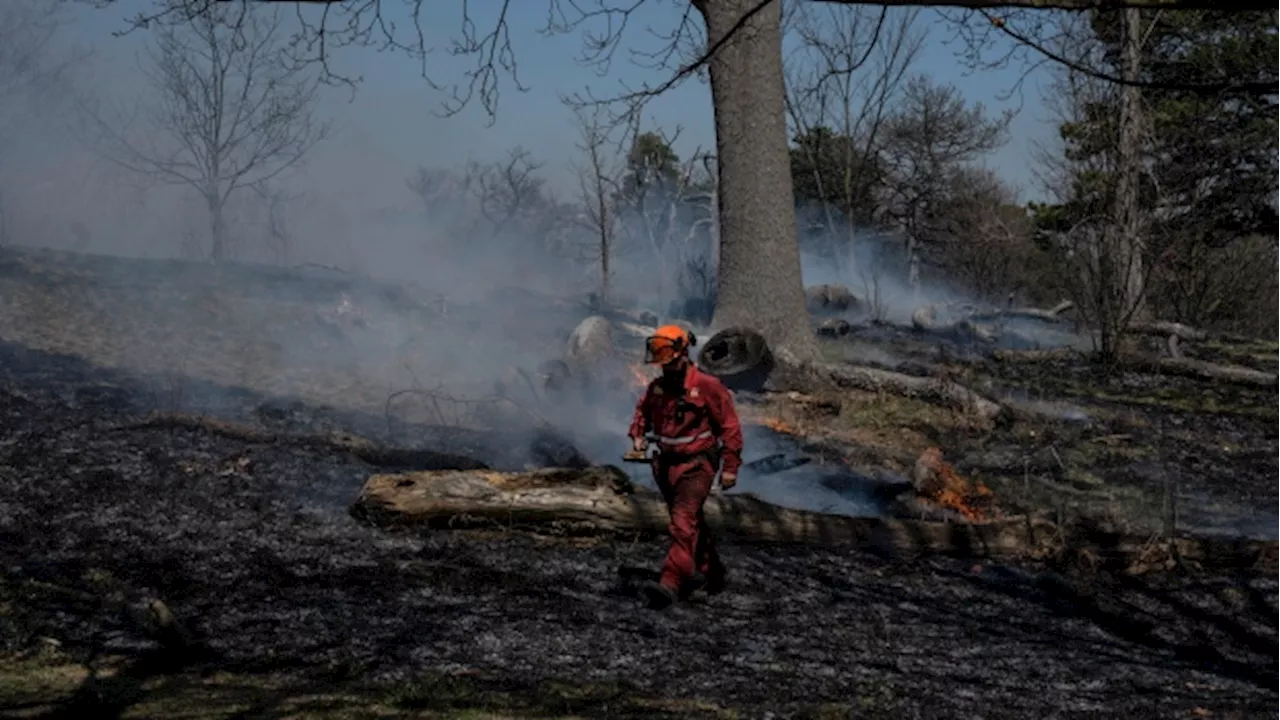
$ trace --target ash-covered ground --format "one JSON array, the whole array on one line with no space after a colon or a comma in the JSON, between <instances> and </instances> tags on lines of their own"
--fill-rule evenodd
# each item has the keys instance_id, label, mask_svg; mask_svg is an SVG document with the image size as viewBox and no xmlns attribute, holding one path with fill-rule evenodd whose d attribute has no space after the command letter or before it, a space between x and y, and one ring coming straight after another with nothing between
<instances>
[{"instance_id":1,"label":"ash-covered ground","mask_svg":"<svg viewBox=\"0 0 1280 720\"><path fill-rule=\"evenodd\" d=\"M661 541L543 538L513 532L392 534L356 523L346 509L374 468L344 453L288 442L248 443L197 429L129 428L154 409L215 415L293 435L341 429L385 442L470 456L499 469L553 463L563 449L547 437L456 427L450 411L390 412L387 395L408 385L421 390L474 357L494 361L476 376L492 378L508 353L559 337L556 323L573 322L572 311L538 313L545 326L518 318L527 297L433 311L431 294L376 298L382 290L290 272L248 283L234 269L61 258L54 262L18 252L0 258L0 705L28 716L105 717L386 717L484 712L514 716L963 717L1258 717L1276 712L1276 569L1118 576L1091 569L937 559L891 560L856 551L730 545L724 551L734 574L730 593L657 615L617 588L619 565L657 566L665 549ZM979 434L929 425L928 408L863 398L822 422L845 426L860 462L908 463L917 443L938 443L1011 502L1031 459L1063 483L1161 488L1160 467L1176 473L1182 492L1201 491L1236 506L1275 496L1273 410L1213 414L1204 404L1242 403L1236 397L1193 395L1170 379L1138 388L1145 399L1171 397L1187 407L1105 412L1134 390L1113 379L1101 399L1083 396L1086 380L1067 367L1006 377L1008 388L1049 386L1089 409L1089 420ZM182 655L160 648L126 609L149 598L162 598L206 649ZM352 292L358 304L401 309L344 332L316 324L315 307L330 307L341 292ZM341 708L286 705L291 697L345 693ZM1134 451L1132 438L1155 421L1169 426ZM582 423L586 432L614 438L620 428ZM1213 436L1195 423L1221 416Z\"/></svg>"},{"instance_id":2,"label":"ash-covered ground","mask_svg":"<svg viewBox=\"0 0 1280 720\"><path fill-rule=\"evenodd\" d=\"M1123 578L937 559L898 564L859 552L728 546L734 590L708 602L654 615L616 590L615 572L620 564L654 565L662 545L538 539L516 533L392 535L356 524L341 508L373 469L342 455L282 445L252 445L191 430L120 430L151 408L145 379L6 343L0 346L0 568L0 636L5 654L31 650L52 637L67 661L86 662L91 654L138 659L156 648L111 603L159 596L207 643L208 652L187 662L173 657L98 683L96 689L42 701L41 709L83 717L121 714L145 699L156 678L276 677L324 688L354 682L392 689L422 678L466 677L480 699L498 692L518 715L522 698L554 679L564 687L608 687L607 695L564 693L563 708L529 704L540 714L689 716L737 711L739 716L974 717L1260 717L1276 710L1276 587L1273 579L1206 573L1196 577ZM398 710L458 706L457 694L387 690L383 702ZM10 706L34 702L12 676L0 685ZM304 424L311 410L296 406L291 411ZM479 453L485 440L476 435L469 450Z\"/></svg>"}]
</instances>

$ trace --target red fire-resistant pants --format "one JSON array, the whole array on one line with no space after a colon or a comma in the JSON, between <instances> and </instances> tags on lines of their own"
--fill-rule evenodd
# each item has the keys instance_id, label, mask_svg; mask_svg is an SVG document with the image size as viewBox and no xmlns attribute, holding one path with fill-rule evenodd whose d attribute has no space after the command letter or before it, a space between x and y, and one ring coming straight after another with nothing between
<instances>
[{"instance_id":1,"label":"red fire-resistant pants","mask_svg":"<svg viewBox=\"0 0 1280 720\"><path fill-rule=\"evenodd\" d=\"M671 537L671 544L662 569L659 582L673 591L679 591L682 582L699 572L709 579L723 577L724 569L716 550L703 513L703 505L711 490L717 469L716 457L709 452L689 457L660 455L653 466L656 484L662 493L670 512L669 530Z\"/></svg>"}]
</instances>

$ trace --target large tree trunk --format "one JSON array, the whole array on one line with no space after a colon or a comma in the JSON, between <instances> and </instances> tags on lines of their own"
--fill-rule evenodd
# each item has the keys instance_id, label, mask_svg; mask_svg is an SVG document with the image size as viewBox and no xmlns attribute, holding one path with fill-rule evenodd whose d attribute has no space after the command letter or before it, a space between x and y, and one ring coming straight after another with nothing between
<instances>
[{"instance_id":1,"label":"large tree trunk","mask_svg":"<svg viewBox=\"0 0 1280 720\"><path fill-rule=\"evenodd\" d=\"M711 57L710 74L717 137L721 240L718 275L718 292L713 326L748 326L762 333L774 348L786 348L801 357L817 357L817 345L805 312L785 114L785 88L782 64L780 3L769 3L734 32L736 24L760 3L755 0L693 0L706 22L708 43L713 45L734 30L732 38Z\"/></svg>"},{"instance_id":2,"label":"large tree trunk","mask_svg":"<svg viewBox=\"0 0 1280 720\"><path fill-rule=\"evenodd\" d=\"M557 468L515 473L484 471L440 471L374 475L367 481L351 511L355 516L380 526L415 525L455 528L537 528L575 534L650 533L663 536L668 530L669 512L657 492L634 486L620 469L607 466L576 469ZM1018 554L1056 533L1049 523L1025 517L976 524L835 515L788 509L742 494L714 494L704 504L705 516L715 532L743 541L834 546L872 547L899 555L924 551L984 555Z\"/></svg>"}]
</instances>

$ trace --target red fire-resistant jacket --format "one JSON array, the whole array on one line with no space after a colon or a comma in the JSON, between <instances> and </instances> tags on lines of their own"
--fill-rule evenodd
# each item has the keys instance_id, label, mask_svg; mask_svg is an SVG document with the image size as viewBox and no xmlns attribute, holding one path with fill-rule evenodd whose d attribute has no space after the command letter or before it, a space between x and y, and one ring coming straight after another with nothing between
<instances>
[{"instance_id":1,"label":"red fire-resistant jacket","mask_svg":"<svg viewBox=\"0 0 1280 720\"><path fill-rule=\"evenodd\" d=\"M629 433L631 439L646 436L664 453L691 455L715 448L718 442L723 459L722 473L736 475L741 465L742 433L731 394L718 379L690 366L685 375L683 397L675 396L663 388L661 378L651 382L638 402Z\"/></svg>"}]
</instances>

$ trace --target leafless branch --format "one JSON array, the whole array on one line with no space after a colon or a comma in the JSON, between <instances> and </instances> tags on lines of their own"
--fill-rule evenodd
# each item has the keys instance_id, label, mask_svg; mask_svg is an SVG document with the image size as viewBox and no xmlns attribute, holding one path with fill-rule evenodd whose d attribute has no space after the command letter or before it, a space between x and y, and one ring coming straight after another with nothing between
<instances>
[{"instance_id":1,"label":"leafless branch","mask_svg":"<svg viewBox=\"0 0 1280 720\"><path fill-rule=\"evenodd\" d=\"M424 0L405 0L411 21L405 29L386 17L384 0L263 0L267 2L291 2L295 8L299 29L290 40L290 55L296 63L320 66L320 80L353 87L361 79L338 73L330 63L333 52L346 47L359 46L403 53L419 62L422 76L434 90L448 90L441 114L454 115L477 98L492 123L496 114L502 76L508 76L520 92L528 89L521 81L509 28L511 0L502 0L494 19L479 29L469 0L462 0L459 30L448 46L450 56L474 58L475 63L460 82L447 85L436 81L428 71L427 60L433 49L427 39L431 25L424 20ZM698 3L688 3L673 31L649 31L663 43L654 51L632 51L633 60L650 67L670 67L678 57L695 55L675 69L665 82L636 89L628 88L611 98L581 97L581 103L620 103L634 115L647 99L674 87L704 67L709 59L760 11L776 0L761 0L744 13L735 27L709 48L693 15ZM606 74L635 13L648 0L548 0L546 25L539 31L548 35L582 30L584 44L579 60ZM971 12L989 8L1014 8L1075 11L1132 6L1175 9L1219 7L1207 0L897 0L874 3L886 7L925 6L962 8ZM213 0L153 0L155 6L130 18L120 34L157 25L184 24L220 5ZM866 0L818 0L827 4L864 5ZM82 0L98 7L112 7L119 0ZM1241 9L1273 9L1258 2L1233 5Z\"/></svg>"},{"instance_id":2,"label":"leafless branch","mask_svg":"<svg viewBox=\"0 0 1280 720\"><path fill-rule=\"evenodd\" d=\"M891 112L903 80L923 43L924 35L913 27L918 14L913 8L889 15L888 10L807 3L795 5L784 21L800 39L799 47L787 58L788 73L786 105L790 122L797 137L796 150L803 155L807 173L796 179L797 187L820 202L826 231L823 246L831 261L849 275L856 271L848 264L855 229L874 213L867 200L881 180L874 160L880 151L884 121Z\"/></svg>"},{"instance_id":3,"label":"leafless branch","mask_svg":"<svg viewBox=\"0 0 1280 720\"><path fill-rule=\"evenodd\" d=\"M48 86L74 62L85 57L84 53L58 54L50 47L55 37L66 22L63 6L38 0L11 0L0 5L0 98L12 99L15 94L26 93Z\"/></svg>"},{"instance_id":4,"label":"leafless branch","mask_svg":"<svg viewBox=\"0 0 1280 720\"><path fill-rule=\"evenodd\" d=\"M574 165L578 176L581 212L576 221L592 238L592 250L588 254L598 266L600 272L599 293L602 300L608 299L613 261L616 250L617 216L615 204L620 188L617 178L619 173L613 160L606 155L608 129L600 107L589 111L580 108L576 113L580 137L577 147L582 159Z\"/></svg>"},{"instance_id":5,"label":"leafless branch","mask_svg":"<svg viewBox=\"0 0 1280 720\"><path fill-rule=\"evenodd\" d=\"M1096 42L1085 33L1071 32L1078 24L1064 19L1064 13L1022 9L1012 5L996 10L979 8L939 13L955 31L954 40L960 44L959 56L972 68L990 70L1022 62L1022 70L1019 80L1007 93L1013 93L1028 75L1047 64L1055 64L1080 74L1121 86L1127 85L1156 90L1180 91L1200 94L1275 95L1279 86L1276 74L1258 78L1223 77L1220 81L1190 83L1145 79L1127 80L1121 74L1105 67L1095 50ZM1122 5L1104 5L1096 9L1116 10ZM1232 7L1239 12L1249 7ZM1000 42L1000 37L1014 42ZM1164 6L1151 4L1152 8Z\"/></svg>"},{"instance_id":6,"label":"leafless branch","mask_svg":"<svg viewBox=\"0 0 1280 720\"><path fill-rule=\"evenodd\" d=\"M123 122L106 118L99 103L83 97L79 102L85 118L102 142L100 150L107 159L128 170L168 183L184 184L196 190L208 205L213 241L211 256L221 258L227 249L223 212L228 200L240 190L269 181L298 164L312 148L327 135L329 124L316 121L312 113L319 83L303 67L282 61L287 47L282 38L279 10L241 2L220 4L180 24L158 25L143 70L154 94L150 103ZM142 127L134 131L133 122L140 116Z\"/></svg>"}]
</instances>

